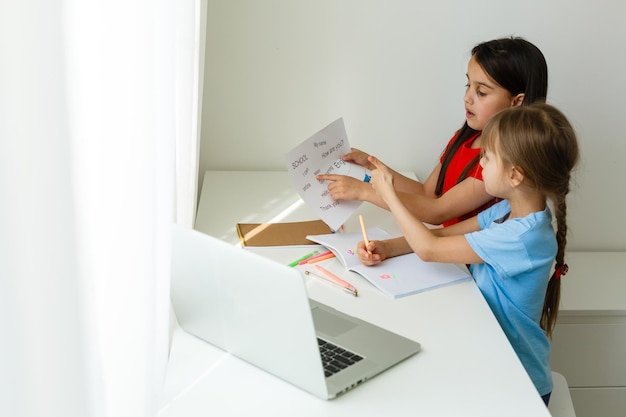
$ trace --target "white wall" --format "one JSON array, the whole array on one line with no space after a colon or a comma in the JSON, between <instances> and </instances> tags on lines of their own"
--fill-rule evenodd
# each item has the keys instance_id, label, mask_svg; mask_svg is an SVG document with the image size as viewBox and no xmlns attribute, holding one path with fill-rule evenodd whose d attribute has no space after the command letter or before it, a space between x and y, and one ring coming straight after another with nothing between
<instances>
[{"instance_id":1,"label":"white wall","mask_svg":"<svg viewBox=\"0 0 626 417\"><path fill-rule=\"evenodd\" d=\"M570 249L601 250L626 250L626 226L622 219L626 202L621 178L626 177L626 126L622 119L626 57L623 44L626 34L623 18L626 8L620 0L530 0L526 2L494 0L440 0L431 2L407 0L247 0L209 0L200 165L200 181L205 170L284 170L283 154L338 117L344 118L350 144L376 155L396 169L413 171L424 179L436 163L443 148L464 117L462 98L469 50L477 43L501 36L523 36L537 45L545 54L550 72L549 102L563 109L577 129L584 157L569 204Z\"/></svg>"}]
</instances>

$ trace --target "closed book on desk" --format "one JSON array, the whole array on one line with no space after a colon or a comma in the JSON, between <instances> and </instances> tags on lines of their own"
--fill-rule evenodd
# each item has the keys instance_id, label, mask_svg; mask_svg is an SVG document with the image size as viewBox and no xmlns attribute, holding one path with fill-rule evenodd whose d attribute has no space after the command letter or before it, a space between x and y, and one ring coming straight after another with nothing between
<instances>
[{"instance_id":1,"label":"closed book on desk","mask_svg":"<svg viewBox=\"0 0 626 417\"><path fill-rule=\"evenodd\" d=\"M356 233L345 233L327 234L314 236L310 234L307 238L330 249L349 271L357 272L389 297L398 298L463 281L470 279L469 272L455 264L422 261L414 252L404 255L386 259L380 264L373 266L366 266L359 261L356 251L358 242L363 240L362 232ZM383 240L392 237L380 228L367 229L369 240Z\"/></svg>"},{"instance_id":2,"label":"closed book on desk","mask_svg":"<svg viewBox=\"0 0 626 417\"><path fill-rule=\"evenodd\" d=\"M306 235L315 234L324 234L332 232L327 224L320 220L293 222L273 223L237 223L236 228L242 246L280 246L303 245L313 245L315 243L307 239Z\"/></svg>"}]
</instances>

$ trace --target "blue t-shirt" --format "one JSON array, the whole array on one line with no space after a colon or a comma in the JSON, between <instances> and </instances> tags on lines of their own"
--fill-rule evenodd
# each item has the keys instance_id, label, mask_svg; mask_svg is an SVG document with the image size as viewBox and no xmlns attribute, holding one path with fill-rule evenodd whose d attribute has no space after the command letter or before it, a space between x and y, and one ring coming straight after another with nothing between
<instances>
[{"instance_id":1,"label":"blue t-shirt","mask_svg":"<svg viewBox=\"0 0 626 417\"><path fill-rule=\"evenodd\" d=\"M550 342L545 332L539 325L550 273L557 250L556 238L551 222L551 214L548 207L543 211L534 213L522 218L507 219L510 212L510 204L506 199L477 215L481 230L464 235L474 251L483 259L484 263L471 265L470 270L479 288L541 396L552 392L552 380L549 362Z\"/></svg>"}]
</instances>

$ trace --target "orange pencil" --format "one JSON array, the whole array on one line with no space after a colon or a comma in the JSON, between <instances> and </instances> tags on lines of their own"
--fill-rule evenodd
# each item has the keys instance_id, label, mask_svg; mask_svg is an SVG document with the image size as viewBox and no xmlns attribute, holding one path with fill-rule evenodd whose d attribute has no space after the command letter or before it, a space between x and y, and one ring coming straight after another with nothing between
<instances>
[{"instance_id":1,"label":"orange pencil","mask_svg":"<svg viewBox=\"0 0 626 417\"><path fill-rule=\"evenodd\" d=\"M368 248L367 250L367 246L369 245L369 240L367 234L366 228L364 223L364 219L362 215L359 215L359 218L362 232L367 251L369 255L372 255L371 251Z\"/></svg>"},{"instance_id":2,"label":"orange pencil","mask_svg":"<svg viewBox=\"0 0 626 417\"><path fill-rule=\"evenodd\" d=\"M326 279L342 287L346 290L351 293L356 297L358 296L358 292L356 288L336 275L321 266L317 265L314 267L325 275Z\"/></svg>"},{"instance_id":3,"label":"orange pencil","mask_svg":"<svg viewBox=\"0 0 626 417\"><path fill-rule=\"evenodd\" d=\"M325 252L317 254L316 255L303 260L299 262L299 265L302 265L314 260L315 259L325 256L332 253L330 250Z\"/></svg>"},{"instance_id":4,"label":"orange pencil","mask_svg":"<svg viewBox=\"0 0 626 417\"><path fill-rule=\"evenodd\" d=\"M306 263L307 265L310 264L328 259L335 257L335 254L331 252L322 256L318 256L314 258L309 259Z\"/></svg>"}]
</instances>

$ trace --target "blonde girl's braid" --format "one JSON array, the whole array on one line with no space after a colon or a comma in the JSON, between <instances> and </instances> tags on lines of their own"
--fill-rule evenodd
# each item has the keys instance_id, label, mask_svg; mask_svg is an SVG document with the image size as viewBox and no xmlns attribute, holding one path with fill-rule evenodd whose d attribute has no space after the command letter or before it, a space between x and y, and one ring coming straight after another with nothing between
<instances>
[{"instance_id":1,"label":"blonde girl's braid","mask_svg":"<svg viewBox=\"0 0 626 417\"><path fill-rule=\"evenodd\" d=\"M552 201L556 226L556 232L557 250L554 271L549 280L544 302L540 324L550 339L557 320L560 302L561 279L568 271L568 266L565 262L565 250L567 243L567 207L566 198L570 190L571 173L579 159L579 152L575 132L565 116L553 106L545 105L536 106L545 112L544 117L545 122L548 127L547 132L546 148L553 150L548 156L549 165L541 165L545 171L554 171L553 175L545 177L550 179L543 184L538 184Z\"/></svg>"},{"instance_id":2,"label":"blonde girl's braid","mask_svg":"<svg viewBox=\"0 0 626 417\"><path fill-rule=\"evenodd\" d=\"M566 190L565 193L554 199L554 213L557 225L556 238L558 246L555 258L555 269L549 280L544 302L540 324L542 328L550 338L557 320L560 302L561 280L560 278L568 272L568 266L565 262L565 249L567 242L566 203L565 197L569 190Z\"/></svg>"}]
</instances>

